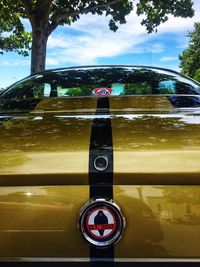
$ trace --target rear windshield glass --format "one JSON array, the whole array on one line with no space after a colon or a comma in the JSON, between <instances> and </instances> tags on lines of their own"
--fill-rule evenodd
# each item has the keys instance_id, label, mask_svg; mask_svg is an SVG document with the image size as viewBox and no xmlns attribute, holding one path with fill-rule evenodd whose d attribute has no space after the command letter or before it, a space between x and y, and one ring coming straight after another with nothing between
<instances>
[{"instance_id":1,"label":"rear windshield glass","mask_svg":"<svg viewBox=\"0 0 200 267\"><path fill-rule=\"evenodd\" d=\"M200 89L199 84L183 76L173 72L157 69L146 68L120 67L106 67L104 68L85 68L46 72L44 74L32 76L12 86L1 95L0 99L37 99L53 97L65 97L98 96L114 96L137 95L200 95Z\"/></svg>"}]
</instances>

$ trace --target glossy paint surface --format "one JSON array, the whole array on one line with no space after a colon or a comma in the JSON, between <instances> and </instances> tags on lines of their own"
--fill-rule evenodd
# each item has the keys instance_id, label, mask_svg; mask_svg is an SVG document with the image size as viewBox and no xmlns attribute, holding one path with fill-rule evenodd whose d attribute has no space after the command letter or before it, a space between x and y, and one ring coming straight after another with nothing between
<instances>
[{"instance_id":1,"label":"glossy paint surface","mask_svg":"<svg viewBox=\"0 0 200 267\"><path fill-rule=\"evenodd\" d=\"M0 227L0 256L10 259L15 257L20 258L32 257L79 258L89 259L89 245L83 239L77 226L78 216L81 207L88 199L89 193L88 186L36 186L34 187L5 187L0 189L0 212L1 216ZM199 201L200 191L200 187L187 186L114 186L114 198L116 202L121 207L126 219L126 227L123 235L121 239L115 246L115 258L184 258L199 258L200 221L200 206Z\"/></svg>"},{"instance_id":2,"label":"glossy paint surface","mask_svg":"<svg viewBox=\"0 0 200 267\"><path fill-rule=\"evenodd\" d=\"M76 117L76 114L71 113L71 108L72 102L69 106L67 100L65 104L66 106L64 109L62 99L58 101L58 107L62 102L62 113L58 112L52 113L56 102L48 100L46 102L42 101L38 105L30 114L14 115L6 115L1 117L1 122L0 129L1 133L0 138L0 148L1 154L0 167L1 175L8 175L10 176L19 174L23 175L30 174L28 179L32 179L32 175L41 175L45 176L47 174L55 175L60 174L69 175L82 180L78 182L83 181L83 176L87 175L88 169L89 146L91 129L91 118L83 117ZM79 112L82 112L82 107L92 105L95 110L96 101L88 102L81 104L80 100L72 101ZM77 174L81 174L79 178L77 176ZM47 111L45 114L45 107Z\"/></svg>"},{"instance_id":3,"label":"glossy paint surface","mask_svg":"<svg viewBox=\"0 0 200 267\"><path fill-rule=\"evenodd\" d=\"M77 187L73 186L62 186L58 187L52 186L50 187L46 186L36 187L0 187L0 214L1 218L0 225L0 256L5 257L10 259L16 257L66 257L71 258L75 257L79 258L88 258L89 254L88 246L82 238L77 226L79 212L83 203L87 201L88 195L88 186L81 186Z\"/></svg>"},{"instance_id":4,"label":"glossy paint surface","mask_svg":"<svg viewBox=\"0 0 200 267\"><path fill-rule=\"evenodd\" d=\"M113 115L112 123L114 152L114 180L115 184L130 184L134 183L139 184L187 184L199 183L200 171L199 165L200 151L200 109L174 109L166 97L160 97L160 102L158 97L137 97L134 99L129 98L126 103L118 99L116 102L121 103L121 111ZM111 108L117 106L114 99L111 102ZM132 107L127 110L128 106ZM162 109L159 108L162 104Z\"/></svg>"},{"instance_id":5,"label":"glossy paint surface","mask_svg":"<svg viewBox=\"0 0 200 267\"><path fill-rule=\"evenodd\" d=\"M200 242L200 186L117 186L114 189L115 195L115 199L122 209L126 217L127 226L123 236L119 243L116 245L115 256L117 258L200 258L200 252L199 250Z\"/></svg>"},{"instance_id":6,"label":"glossy paint surface","mask_svg":"<svg viewBox=\"0 0 200 267\"><path fill-rule=\"evenodd\" d=\"M174 109L166 97L143 97L110 98L110 114L95 115L96 103L95 99L87 98L88 103L80 104L87 99L78 99L76 109L69 105L62 99L58 113L55 109L56 101L41 101L30 114L12 115L2 115L0 129L0 185L0 257L5 258L41 257L89 258L89 245L82 238L77 225L77 220L81 206L89 200L88 167L90 138L92 121L96 116L110 117L112 124L113 147L114 155L114 199L121 208L126 219L127 226L121 239L115 246L115 259L148 258L200 258L200 169L199 165L200 151L200 111L196 109Z\"/></svg>"}]
</instances>

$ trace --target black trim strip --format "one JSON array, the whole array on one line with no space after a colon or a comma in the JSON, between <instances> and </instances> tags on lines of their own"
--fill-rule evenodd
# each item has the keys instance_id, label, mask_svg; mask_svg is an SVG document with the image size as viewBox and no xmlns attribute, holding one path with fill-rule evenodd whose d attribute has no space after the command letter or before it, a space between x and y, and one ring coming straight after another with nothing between
<instances>
[{"instance_id":1,"label":"black trim strip","mask_svg":"<svg viewBox=\"0 0 200 267\"><path fill-rule=\"evenodd\" d=\"M195 108L200 107L200 99L198 95L198 97L196 96L179 96L181 95L177 96L176 95L174 96L168 96L167 98L170 102L173 107L178 108Z\"/></svg>"},{"instance_id":2,"label":"black trim strip","mask_svg":"<svg viewBox=\"0 0 200 267\"><path fill-rule=\"evenodd\" d=\"M0 124L3 122L8 121L25 113L28 113L34 109L40 101L40 99L30 99L28 100L23 100L19 101L15 100L0 100Z\"/></svg>"},{"instance_id":3,"label":"black trim strip","mask_svg":"<svg viewBox=\"0 0 200 267\"><path fill-rule=\"evenodd\" d=\"M94 119L92 123L92 128L90 141L89 160L89 176L90 194L90 198L105 198L109 200L113 198L113 152L112 131L111 118L106 118L102 117ZM108 260L112 264L114 261L114 246L103 249L99 249L91 245L90 248L90 256L91 262L96 262L103 258ZM103 97L97 99L97 106L96 115L109 115L109 97ZM101 172L97 171L94 167L94 160L97 156L102 154L107 156L109 162L108 167L105 171Z\"/></svg>"},{"instance_id":4,"label":"black trim strip","mask_svg":"<svg viewBox=\"0 0 200 267\"><path fill-rule=\"evenodd\" d=\"M0 112L3 113L9 114L12 113L18 114L22 113L26 113L31 111L35 109L35 108L41 100L42 99L21 99L17 100L13 99L1 99L0 102Z\"/></svg>"}]
</instances>

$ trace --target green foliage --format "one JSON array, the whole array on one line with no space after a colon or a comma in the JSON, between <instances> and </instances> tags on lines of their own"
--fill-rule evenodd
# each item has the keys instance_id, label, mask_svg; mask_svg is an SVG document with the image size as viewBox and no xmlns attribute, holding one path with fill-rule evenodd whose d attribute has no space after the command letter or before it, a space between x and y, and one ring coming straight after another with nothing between
<instances>
[{"instance_id":1,"label":"green foliage","mask_svg":"<svg viewBox=\"0 0 200 267\"><path fill-rule=\"evenodd\" d=\"M26 56L29 54L31 38L31 34L24 31L19 35L18 35L14 33L7 37L3 37L0 33L0 54L3 54L3 51L7 52L10 51L18 52L20 54L24 56Z\"/></svg>"},{"instance_id":2,"label":"green foliage","mask_svg":"<svg viewBox=\"0 0 200 267\"><path fill-rule=\"evenodd\" d=\"M189 44L187 50L186 48L180 56L179 54L179 58L181 61L180 66L182 69L182 73L191 77L195 79L199 80L200 74L199 76L200 62L200 24L199 22L194 24L194 31L188 33L189 40Z\"/></svg>"},{"instance_id":3,"label":"green foliage","mask_svg":"<svg viewBox=\"0 0 200 267\"><path fill-rule=\"evenodd\" d=\"M92 94L92 90L96 87L92 86L93 87L87 86L82 86L81 88L79 87L72 88L68 89L68 91L66 93L67 96L90 96Z\"/></svg>"},{"instance_id":4,"label":"green foliage","mask_svg":"<svg viewBox=\"0 0 200 267\"><path fill-rule=\"evenodd\" d=\"M31 33L25 31L24 27L21 21L21 17L20 15L14 8L14 3L12 8L6 1L0 1L0 54L3 54L3 51L14 51L25 56L28 55L28 50L30 50L31 37Z\"/></svg>"},{"instance_id":5,"label":"green foliage","mask_svg":"<svg viewBox=\"0 0 200 267\"><path fill-rule=\"evenodd\" d=\"M200 82L200 68L196 70L194 77L194 79Z\"/></svg>"},{"instance_id":6,"label":"green foliage","mask_svg":"<svg viewBox=\"0 0 200 267\"><path fill-rule=\"evenodd\" d=\"M191 17L194 15L194 11L192 7L194 3L190 0L140 0L137 4L137 14L140 15L145 15L146 17L147 18L143 19L141 24L146 26L148 33L152 32L155 29L162 23L168 20L168 15L171 14L175 16L176 17L181 17L185 18L187 17Z\"/></svg>"},{"instance_id":7,"label":"green foliage","mask_svg":"<svg viewBox=\"0 0 200 267\"><path fill-rule=\"evenodd\" d=\"M66 95L71 96L82 96L82 90L79 88L70 88L66 93Z\"/></svg>"},{"instance_id":8,"label":"green foliage","mask_svg":"<svg viewBox=\"0 0 200 267\"><path fill-rule=\"evenodd\" d=\"M124 86L124 90L123 95L148 95L152 94L151 86L147 83L145 82L143 83L127 84Z\"/></svg>"}]
</instances>

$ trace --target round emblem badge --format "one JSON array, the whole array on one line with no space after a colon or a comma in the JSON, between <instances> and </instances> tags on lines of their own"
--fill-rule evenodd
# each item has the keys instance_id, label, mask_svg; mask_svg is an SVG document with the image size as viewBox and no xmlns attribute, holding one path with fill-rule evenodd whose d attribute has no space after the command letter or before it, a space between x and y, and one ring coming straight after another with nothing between
<instances>
[{"instance_id":1,"label":"round emblem badge","mask_svg":"<svg viewBox=\"0 0 200 267\"><path fill-rule=\"evenodd\" d=\"M113 93L113 90L111 88L103 87L101 88L96 88L92 90L92 93L98 96L108 96Z\"/></svg>"},{"instance_id":2,"label":"round emblem badge","mask_svg":"<svg viewBox=\"0 0 200 267\"><path fill-rule=\"evenodd\" d=\"M125 220L119 208L115 203L111 201L107 201L104 199L97 199L83 206L81 210L79 222L81 232L83 236L87 241L93 245L101 247L106 247L112 245L117 242L120 238L123 232L125 225Z\"/></svg>"}]
</instances>

